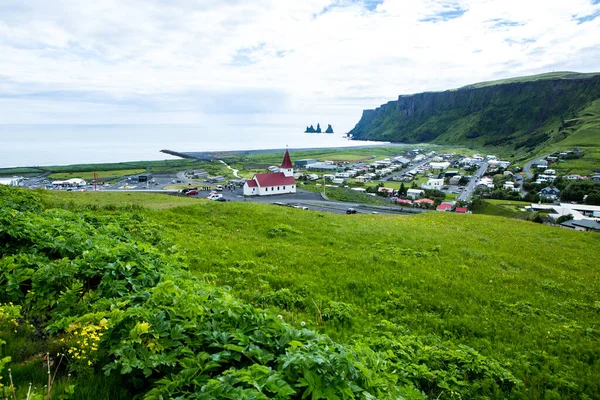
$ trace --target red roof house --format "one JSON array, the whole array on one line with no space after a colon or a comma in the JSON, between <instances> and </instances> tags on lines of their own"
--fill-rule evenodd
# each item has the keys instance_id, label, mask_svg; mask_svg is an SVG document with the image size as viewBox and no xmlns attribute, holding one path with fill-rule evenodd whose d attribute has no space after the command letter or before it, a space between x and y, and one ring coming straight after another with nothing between
<instances>
[{"instance_id":1,"label":"red roof house","mask_svg":"<svg viewBox=\"0 0 600 400\"><path fill-rule=\"evenodd\" d=\"M438 205L436 209L438 211L442 211L442 212L446 211L450 211L452 209L453 205L448 203L443 203L439 205Z\"/></svg>"},{"instance_id":2,"label":"red roof house","mask_svg":"<svg viewBox=\"0 0 600 400\"><path fill-rule=\"evenodd\" d=\"M455 210L456 213L467 213L467 208L463 207L456 207Z\"/></svg>"}]
</instances>

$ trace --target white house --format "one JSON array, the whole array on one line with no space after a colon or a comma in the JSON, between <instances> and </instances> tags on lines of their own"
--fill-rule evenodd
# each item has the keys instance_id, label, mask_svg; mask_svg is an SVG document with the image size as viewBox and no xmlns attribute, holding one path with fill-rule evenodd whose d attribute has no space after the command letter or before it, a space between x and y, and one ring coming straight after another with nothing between
<instances>
[{"instance_id":1,"label":"white house","mask_svg":"<svg viewBox=\"0 0 600 400\"><path fill-rule=\"evenodd\" d=\"M244 185L243 192L245 196L252 196L256 195L260 196L290 193L296 193L296 183L294 177L294 169L288 151L286 150L282 164L279 168L279 172L273 173L255 174L252 179L246 181Z\"/></svg>"},{"instance_id":2,"label":"white house","mask_svg":"<svg viewBox=\"0 0 600 400\"><path fill-rule=\"evenodd\" d=\"M450 165L450 163L448 162L431 162L429 165L431 170L443 170L447 169Z\"/></svg>"},{"instance_id":3,"label":"white house","mask_svg":"<svg viewBox=\"0 0 600 400\"><path fill-rule=\"evenodd\" d=\"M413 200L416 199L423 197L424 197L425 193L424 190L418 189L409 189L408 188L406 197L413 199Z\"/></svg>"},{"instance_id":4,"label":"white house","mask_svg":"<svg viewBox=\"0 0 600 400\"><path fill-rule=\"evenodd\" d=\"M432 189L441 190L444 185L444 179L429 179L427 183L421 185L422 190L423 189L427 189L432 190Z\"/></svg>"}]
</instances>

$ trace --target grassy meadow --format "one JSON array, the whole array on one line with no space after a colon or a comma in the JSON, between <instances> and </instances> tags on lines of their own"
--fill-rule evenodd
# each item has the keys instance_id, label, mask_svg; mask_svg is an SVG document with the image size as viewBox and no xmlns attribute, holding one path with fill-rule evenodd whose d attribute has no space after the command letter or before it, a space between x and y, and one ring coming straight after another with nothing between
<instances>
[{"instance_id":1,"label":"grassy meadow","mask_svg":"<svg viewBox=\"0 0 600 400\"><path fill-rule=\"evenodd\" d=\"M145 223L157 227L171 254L201 281L224 289L247 304L264 309L296 327L304 326L325 334L338 342L383 352L400 377L434 398L597 398L600 394L600 303L600 272L591 254L600 246L600 235L567 230L494 216L435 213L406 217L387 215L338 215L247 203L218 203L151 194L136 194L136 200L124 193L51 193L42 193L44 206L122 218L138 215L142 224L129 227L143 232ZM507 213L515 213L513 202L491 202L487 204Z\"/></svg>"}]
</instances>

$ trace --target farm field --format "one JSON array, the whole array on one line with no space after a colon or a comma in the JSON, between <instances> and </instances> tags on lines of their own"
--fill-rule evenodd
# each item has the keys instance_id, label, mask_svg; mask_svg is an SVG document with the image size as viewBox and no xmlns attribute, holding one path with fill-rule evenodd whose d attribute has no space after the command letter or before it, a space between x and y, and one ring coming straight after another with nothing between
<instances>
[{"instance_id":1,"label":"farm field","mask_svg":"<svg viewBox=\"0 0 600 400\"><path fill-rule=\"evenodd\" d=\"M53 193L36 193L50 214L85 225L98 218L112 221L108 227L144 249L152 247L199 280L251 306L267 310L267 315L281 315L282 320L294 327L313 329L352 349L364 348L384 352L386 365L396 370L394 384L410 398L420 398L419 391L435 398L596 398L600 392L598 295L600 290L600 271L589 255L600 243L600 235L571 231L499 217L437 213L402 218L388 215L334 215L259 204L199 202L190 199L138 193L135 203L124 193ZM31 362L16 356L13 370L19 383L31 378ZM130 371L105 378L100 375L90 384L103 385L105 379L116 380L131 390ZM389 385L389 370L384 369L375 374ZM160 377L164 367L148 369L151 376ZM32 298L21 307L31 313ZM85 381L78 381L79 390L87 390ZM42 223L53 225L62 219L53 219ZM13 343L25 340L9 335ZM50 347L55 350L58 344L50 339ZM55 339L67 337L59 330ZM100 342L109 352L110 342ZM13 199L2 204L19 203ZM15 349L10 343L5 350Z\"/></svg>"}]
</instances>

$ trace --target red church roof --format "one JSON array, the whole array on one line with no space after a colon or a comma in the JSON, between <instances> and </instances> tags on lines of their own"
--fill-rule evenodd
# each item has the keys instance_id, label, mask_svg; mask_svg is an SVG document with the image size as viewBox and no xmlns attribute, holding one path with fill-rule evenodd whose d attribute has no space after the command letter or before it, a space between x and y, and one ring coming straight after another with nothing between
<instances>
[{"instance_id":1,"label":"red church roof","mask_svg":"<svg viewBox=\"0 0 600 400\"><path fill-rule=\"evenodd\" d=\"M270 187L274 186L295 185L296 183L293 177L286 177L283 172L277 173L254 174L253 181L258 182L259 187ZM250 187L250 181L248 181L249 185ZM289 160L289 154L288 156L288 162ZM285 158L284 161L285 164ZM283 169L284 168L282 164Z\"/></svg>"},{"instance_id":2,"label":"red church roof","mask_svg":"<svg viewBox=\"0 0 600 400\"><path fill-rule=\"evenodd\" d=\"M255 180L251 179L249 180L247 180L246 183L248 186L249 187L258 187L257 182Z\"/></svg>"},{"instance_id":3,"label":"red church roof","mask_svg":"<svg viewBox=\"0 0 600 400\"><path fill-rule=\"evenodd\" d=\"M281 164L280 168L289 169L293 168L293 164L292 164L288 150L286 150L282 164Z\"/></svg>"}]
</instances>

